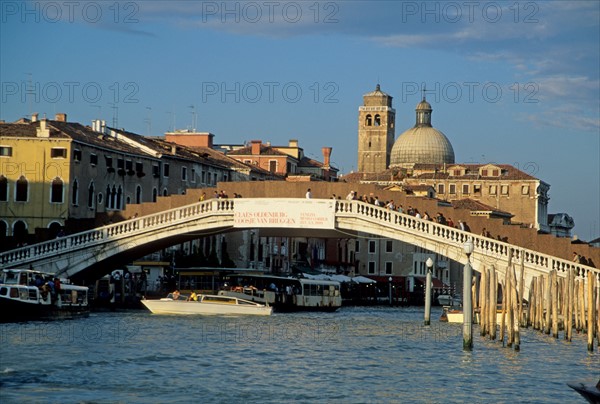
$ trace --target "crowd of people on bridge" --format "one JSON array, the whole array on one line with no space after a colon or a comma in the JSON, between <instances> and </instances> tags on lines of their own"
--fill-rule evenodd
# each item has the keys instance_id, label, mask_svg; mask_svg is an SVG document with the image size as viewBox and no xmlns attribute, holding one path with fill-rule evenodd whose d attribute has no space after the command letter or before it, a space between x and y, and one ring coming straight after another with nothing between
<instances>
[{"instance_id":1,"label":"crowd of people on bridge","mask_svg":"<svg viewBox=\"0 0 600 404\"><path fill-rule=\"evenodd\" d=\"M381 201L378 196L371 193L369 195L365 194L361 196L356 191L352 190L347 195L345 199L349 201L356 200L385 208L389 210L410 215L420 219L437 222L437 223L462 230L470 232L471 230L465 221L460 220L456 223L449 217L445 217L442 212L438 212L434 215L430 215L427 211L422 212L410 205L406 208L401 204L397 203L392 199L385 201ZM333 193L332 199L342 199L334 194Z\"/></svg>"}]
</instances>

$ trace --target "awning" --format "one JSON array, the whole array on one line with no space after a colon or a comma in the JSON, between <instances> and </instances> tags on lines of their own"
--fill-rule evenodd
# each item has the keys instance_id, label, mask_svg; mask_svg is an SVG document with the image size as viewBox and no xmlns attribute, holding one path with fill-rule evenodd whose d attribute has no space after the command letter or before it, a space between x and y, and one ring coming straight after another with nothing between
<instances>
[{"instance_id":1,"label":"awning","mask_svg":"<svg viewBox=\"0 0 600 404\"><path fill-rule=\"evenodd\" d=\"M432 287L437 289L440 288L449 288L449 285L444 284L441 280L432 277ZM426 277L413 277L417 280L424 285L426 282Z\"/></svg>"}]
</instances>

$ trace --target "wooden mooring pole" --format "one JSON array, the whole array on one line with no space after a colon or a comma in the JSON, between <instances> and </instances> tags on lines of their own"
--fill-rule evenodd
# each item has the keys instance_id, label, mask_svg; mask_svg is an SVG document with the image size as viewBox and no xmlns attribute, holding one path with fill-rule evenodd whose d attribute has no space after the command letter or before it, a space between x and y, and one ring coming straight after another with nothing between
<instances>
[{"instance_id":1,"label":"wooden mooring pole","mask_svg":"<svg viewBox=\"0 0 600 404\"><path fill-rule=\"evenodd\" d=\"M589 352L593 352L594 348L594 340L596 324L595 317L595 310L596 276L592 273L588 271L587 277L587 281L588 286L587 291L587 305L588 303L587 312L588 316L587 327L587 348Z\"/></svg>"}]
</instances>

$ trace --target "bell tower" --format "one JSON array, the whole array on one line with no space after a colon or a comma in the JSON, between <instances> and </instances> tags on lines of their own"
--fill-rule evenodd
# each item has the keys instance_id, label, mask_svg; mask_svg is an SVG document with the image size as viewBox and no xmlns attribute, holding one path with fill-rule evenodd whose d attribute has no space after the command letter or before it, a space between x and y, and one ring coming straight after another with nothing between
<instances>
[{"instance_id":1,"label":"bell tower","mask_svg":"<svg viewBox=\"0 0 600 404\"><path fill-rule=\"evenodd\" d=\"M359 106L358 123L358 162L357 166L359 172L372 173L382 172L388 168L390 161L390 156L392 148L394 144L395 132L395 111L392 107L392 99L393 97L381 91L378 83L374 92L367 93L363 97L363 106Z\"/></svg>"}]
</instances>

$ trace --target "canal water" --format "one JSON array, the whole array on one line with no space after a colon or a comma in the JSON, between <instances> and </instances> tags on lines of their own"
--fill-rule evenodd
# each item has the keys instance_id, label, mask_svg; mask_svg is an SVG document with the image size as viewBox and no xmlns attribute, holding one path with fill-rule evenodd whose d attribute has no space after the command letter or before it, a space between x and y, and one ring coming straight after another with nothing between
<instances>
[{"instance_id":1,"label":"canal water","mask_svg":"<svg viewBox=\"0 0 600 404\"><path fill-rule=\"evenodd\" d=\"M113 313L93 313L86 319L46 323L0 324L0 403L121 403L190 402L213 403L253 402L268 403L303 402L346 403L451 403L455 402L498 403L576 403L585 401L565 384L570 381L597 382L600 375L600 354L587 352L585 335L575 335L571 344L531 330L523 330L520 353L480 337L478 326L474 327L474 348L472 352L462 351L462 325L436 322L442 309L434 307L431 326L423 326L423 308L344 307L335 313L277 313L270 317L189 317L152 315L144 311Z\"/></svg>"}]
</instances>

